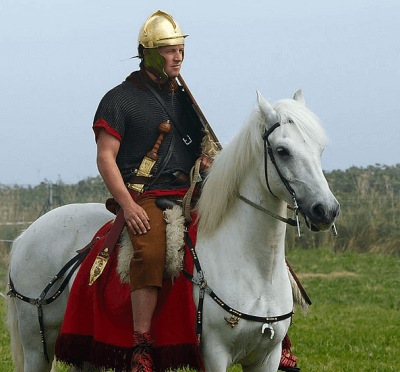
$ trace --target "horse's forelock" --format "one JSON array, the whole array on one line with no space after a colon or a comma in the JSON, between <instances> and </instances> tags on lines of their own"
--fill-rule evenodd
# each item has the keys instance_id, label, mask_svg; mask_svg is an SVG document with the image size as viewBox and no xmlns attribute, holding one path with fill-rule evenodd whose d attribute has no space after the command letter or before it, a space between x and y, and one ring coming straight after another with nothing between
<instances>
[{"instance_id":1,"label":"horse's forelock","mask_svg":"<svg viewBox=\"0 0 400 372\"><path fill-rule=\"evenodd\" d=\"M282 124L290 120L294 122L306 136L307 140L311 143L317 143L322 148L324 148L327 138L319 119L311 110L295 100L287 99L276 102L273 106L274 110L276 110L280 118Z\"/></svg>"}]
</instances>

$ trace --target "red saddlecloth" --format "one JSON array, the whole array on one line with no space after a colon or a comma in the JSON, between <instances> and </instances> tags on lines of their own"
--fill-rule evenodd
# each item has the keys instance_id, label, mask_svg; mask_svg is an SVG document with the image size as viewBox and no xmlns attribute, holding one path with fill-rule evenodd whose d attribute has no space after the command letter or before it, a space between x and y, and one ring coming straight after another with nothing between
<instances>
[{"instance_id":1,"label":"red saddlecloth","mask_svg":"<svg viewBox=\"0 0 400 372\"><path fill-rule=\"evenodd\" d=\"M96 235L101 237L94 246L82 264L72 287L61 332L56 342L56 358L64 363L81 367L85 361L97 367L109 368L118 371L130 370L133 336L133 326L129 284L122 284L116 271L118 246L114 251L104 271L92 286L88 286L91 267L106 238L106 234L112 226L112 220L100 229ZM195 332L196 310L192 295L192 283L182 274L172 283L170 279L166 279L159 294L157 306L152 321L151 331L154 341L152 351L156 371L163 371L170 368L175 369L186 366L196 370L205 370L199 351ZM185 270L193 273L193 263L190 254L186 246L184 265ZM196 225L192 223L189 229L189 233L194 243L196 238ZM178 194L176 190L162 194Z\"/></svg>"}]
</instances>

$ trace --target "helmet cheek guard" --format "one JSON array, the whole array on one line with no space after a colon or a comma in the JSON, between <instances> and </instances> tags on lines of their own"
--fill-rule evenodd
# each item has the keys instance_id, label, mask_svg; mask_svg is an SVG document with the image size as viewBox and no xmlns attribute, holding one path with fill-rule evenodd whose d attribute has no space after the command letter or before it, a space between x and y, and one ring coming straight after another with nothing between
<instances>
[{"instance_id":1,"label":"helmet cheek guard","mask_svg":"<svg viewBox=\"0 0 400 372\"><path fill-rule=\"evenodd\" d=\"M168 75L166 73L164 69L166 64L166 60L162 54L160 52L158 48L155 48L151 49L145 49L144 58L145 68L155 75L158 79L162 80L166 80L168 79Z\"/></svg>"},{"instance_id":2,"label":"helmet cheek guard","mask_svg":"<svg viewBox=\"0 0 400 372\"><path fill-rule=\"evenodd\" d=\"M168 77L164 70L166 62L165 58L159 51L159 47L171 45L184 45L184 40L188 35L183 35L178 25L171 15L158 9L157 11L150 15L140 30L138 38L138 44L139 56L143 57L146 68L161 80L166 80ZM141 49L143 48L147 51L141 55Z\"/></svg>"}]
</instances>

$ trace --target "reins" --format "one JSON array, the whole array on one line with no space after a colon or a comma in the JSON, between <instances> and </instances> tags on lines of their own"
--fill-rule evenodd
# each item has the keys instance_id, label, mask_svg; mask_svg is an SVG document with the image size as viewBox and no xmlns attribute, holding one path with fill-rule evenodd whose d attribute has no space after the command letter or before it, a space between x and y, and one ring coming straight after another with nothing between
<instances>
[{"instance_id":1,"label":"reins","mask_svg":"<svg viewBox=\"0 0 400 372\"><path fill-rule=\"evenodd\" d=\"M279 220L292 226L297 226L297 222L294 220L290 218L286 218L274 213L275 212L270 211L263 207L255 203L238 193L236 193L236 196L247 204L272 217Z\"/></svg>"}]
</instances>

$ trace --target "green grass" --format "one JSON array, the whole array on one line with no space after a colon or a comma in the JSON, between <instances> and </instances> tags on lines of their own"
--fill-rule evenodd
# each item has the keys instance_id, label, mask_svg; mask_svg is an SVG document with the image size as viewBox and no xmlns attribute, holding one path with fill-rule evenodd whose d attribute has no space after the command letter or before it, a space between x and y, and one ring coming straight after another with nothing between
<instances>
[{"instance_id":1,"label":"green grass","mask_svg":"<svg viewBox=\"0 0 400 372\"><path fill-rule=\"evenodd\" d=\"M374 254L357 254L351 251L341 254L335 254L330 249L306 250L294 250L288 253L288 258L297 273L326 274L322 277L304 277L302 281L313 302L306 318L298 311L289 333L292 340L294 353L299 357L298 363L302 370L309 372L318 371L400 371L400 339L399 335L400 325L400 261L398 257Z\"/></svg>"},{"instance_id":2,"label":"green grass","mask_svg":"<svg viewBox=\"0 0 400 372\"><path fill-rule=\"evenodd\" d=\"M389 256L369 253L360 255L350 251L338 255L327 249L306 250L293 249L288 254L288 258L314 303L305 318L299 309L294 318L294 323L289 332L295 355L299 357L298 362L303 372L329 371L333 372L366 371L400 371L400 293L400 260L398 256ZM10 353L8 333L5 324L6 308L4 299L0 298L0 372L13 371ZM65 366L58 365L56 371L61 372L69 371ZM241 367L231 368L231 372L241 372ZM4 278L0 278L0 283L4 285ZM0 267L0 274L4 273Z\"/></svg>"},{"instance_id":3,"label":"green grass","mask_svg":"<svg viewBox=\"0 0 400 372\"><path fill-rule=\"evenodd\" d=\"M6 315L7 311L6 302L4 298L0 296L0 317L1 315L0 322L0 371L3 372L13 371L13 364L11 356L11 351L10 347L8 330L5 323L6 321ZM5 292L3 287L0 287L0 291L4 294Z\"/></svg>"}]
</instances>

